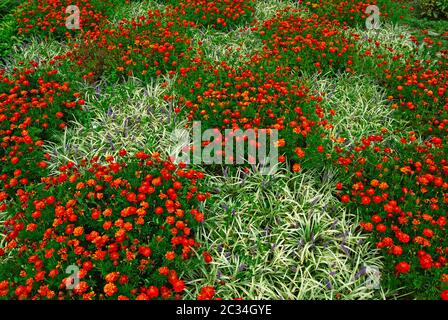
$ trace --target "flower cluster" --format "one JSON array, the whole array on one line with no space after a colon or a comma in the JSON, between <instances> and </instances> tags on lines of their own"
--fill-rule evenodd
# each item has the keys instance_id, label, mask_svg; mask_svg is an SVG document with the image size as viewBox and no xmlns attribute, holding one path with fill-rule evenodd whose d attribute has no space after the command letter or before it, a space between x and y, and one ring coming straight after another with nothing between
<instances>
[{"instance_id":1,"label":"flower cluster","mask_svg":"<svg viewBox=\"0 0 448 320\"><path fill-rule=\"evenodd\" d=\"M115 5L125 1L126 0L82 0L78 1L60 0L28 0L19 6L19 9L16 14L19 25L19 34L27 34L31 33L40 34L53 35L57 37L66 37L70 38L77 30L71 31L66 27L66 21L69 16L66 12L66 8L71 5L75 5L79 8L80 28L84 31L98 29L100 25L104 24L108 16L112 13Z\"/></svg>"},{"instance_id":2,"label":"flower cluster","mask_svg":"<svg viewBox=\"0 0 448 320\"><path fill-rule=\"evenodd\" d=\"M448 165L446 154L448 139L448 99L446 95L448 84L447 62L444 58L433 64L430 60L422 61L415 57L400 60L397 54L391 51L392 58L389 63L383 55L365 54L362 65L359 60L352 67L359 72L364 71L366 59L378 67L371 73L384 82L392 109L396 110L396 117L407 121L413 130L392 133L385 129L376 135L363 138L351 152L338 145L333 161L346 170L347 180L337 185L341 201L359 212L364 220L360 226L365 230L371 233L377 247L384 251L388 272L384 283L394 288L401 286L412 287L419 292L418 297L438 297L443 288L440 278L446 273L448 254L448 244L446 236L447 211ZM423 38L424 43L431 43L437 48L442 47L428 38ZM387 45L376 42L375 46ZM393 136L401 137L398 142ZM412 38L417 44L419 40Z\"/></svg>"},{"instance_id":3,"label":"flower cluster","mask_svg":"<svg viewBox=\"0 0 448 320\"><path fill-rule=\"evenodd\" d=\"M376 141L383 141L374 136L364 140L365 144L356 148L357 152L341 157L349 160L340 163L344 164L352 178L344 183L339 181L337 188L341 190L339 194L342 202L353 208L357 209L364 221L360 224L363 229L371 233L377 247L384 251L389 272L387 273L385 283L397 282L396 275L401 283L423 292L428 296L437 296L441 286L440 278L448 266L448 243L446 238L448 197L446 196L448 169L448 163L441 150L445 147L433 143L436 139L423 145L415 141L415 135L410 135L409 139L404 139L392 147L380 148Z\"/></svg>"},{"instance_id":4,"label":"flower cluster","mask_svg":"<svg viewBox=\"0 0 448 320\"><path fill-rule=\"evenodd\" d=\"M42 149L45 140L49 140L56 130L65 128L69 114L80 112L85 101L80 98L80 94L71 92L70 84L61 80L57 70L44 71L37 69L38 63L31 62L30 66L15 70L14 74L7 76L4 70L0 70L0 135L1 139L0 146L0 180L2 187L0 194L0 203L7 198L7 194L12 195L20 188L24 188L31 183L38 181L45 175L48 157ZM0 211L5 210L6 204L0 205Z\"/></svg>"},{"instance_id":5,"label":"flower cluster","mask_svg":"<svg viewBox=\"0 0 448 320\"><path fill-rule=\"evenodd\" d=\"M188 20L193 21L201 25L208 26L218 29L227 29L241 24L250 21L255 10L253 9L254 0L232 0L234 1L222 0L209 1L203 0L182 0L177 1L182 13Z\"/></svg>"},{"instance_id":6,"label":"flower cluster","mask_svg":"<svg viewBox=\"0 0 448 320\"><path fill-rule=\"evenodd\" d=\"M148 79L167 73L172 75L181 68L188 66L193 53L189 53L193 50L190 38L186 35L188 27L194 28L196 23L187 21L183 16L179 14L178 9L168 6L163 11L157 10L148 10L147 15L128 20L124 19L115 24L109 24L98 30L88 31L84 34L84 40L79 44L75 44L73 50L69 55L69 64L65 66L71 72L79 75L84 79L95 81L104 74L108 75L113 79L119 79L133 76Z\"/></svg>"},{"instance_id":7,"label":"flower cluster","mask_svg":"<svg viewBox=\"0 0 448 320\"><path fill-rule=\"evenodd\" d=\"M84 299L100 298L130 299L179 298L185 287L185 283L179 276L184 261L192 257L192 248L199 246L192 236L194 227L204 219L204 215L198 208L199 203L205 201L209 195L202 190L199 180L205 177L202 173L161 160L159 155L139 152L134 157L128 157L123 149L119 159L107 158L107 165L99 165L94 158L91 162L84 161L77 169L72 162L62 167L58 176L44 178L45 186L20 192L20 200L12 210L15 214L5 222L6 246L2 254L14 253L16 257L13 262L1 266L1 296L11 299ZM67 278L66 269L70 264L79 268L79 282L71 291L66 288ZM209 298L213 296L213 290L205 288L202 297Z\"/></svg>"},{"instance_id":8,"label":"flower cluster","mask_svg":"<svg viewBox=\"0 0 448 320\"><path fill-rule=\"evenodd\" d=\"M283 68L279 67L272 72L265 60L261 58L252 60L243 68L236 69L223 62L217 67L204 62L201 72L190 73L187 77L180 78L178 92L183 93L179 101L187 108L182 108L180 112L186 112L189 120L194 121L201 121L203 127L219 130L230 129L234 131L253 129L258 136L259 130L265 130L269 136L271 129L278 130L278 140L275 145L279 150L279 162L285 162L288 155L293 164L295 171L300 170L300 164L305 156L307 137L310 132L315 132L314 127L325 126L324 112L319 103L321 98L310 94L307 86L299 80L291 78L289 67ZM194 90L187 90L186 81L194 83ZM212 142L225 145L226 140ZM235 160L229 154L229 161ZM240 137L246 140L251 137ZM205 141L205 145L213 141ZM261 148L261 143L256 145ZM254 140L247 143L255 143Z\"/></svg>"}]
</instances>

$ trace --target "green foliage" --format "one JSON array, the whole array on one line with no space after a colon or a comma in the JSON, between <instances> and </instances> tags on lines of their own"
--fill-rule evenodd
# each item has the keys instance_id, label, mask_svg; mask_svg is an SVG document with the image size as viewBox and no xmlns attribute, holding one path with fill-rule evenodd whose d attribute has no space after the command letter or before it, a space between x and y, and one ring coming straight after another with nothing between
<instances>
[{"instance_id":1,"label":"green foliage","mask_svg":"<svg viewBox=\"0 0 448 320\"><path fill-rule=\"evenodd\" d=\"M421 17L425 17L433 19L447 19L448 17L448 1L444 0L418 0L417 3L418 12Z\"/></svg>"},{"instance_id":2,"label":"green foliage","mask_svg":"<svg viewBox=\"0 0 448 320\"><path fill-rule=\"evenodd\" d=\"M17 23L13 13L17 11L17 7L20 1L18 0L3 0L0 4L0 59L7 57L11 53L14 46L20 42L21 38L17 34Z\"/></svg>"},{"instance_id":3,"label":"green foliage","mask_svg":"<svg viewBox=\"0 0 448 320\"><path fill-rule=\"evenodd\" d=\"M0 21L0 58L4 58L8 56L12 51L13 46L17 44L20 40L20 38L17 34L17 27L15 19L12 14L6 14Z\"/></svg>"},{"instance_id":4,"label":"green foliage","mask_svg":"<svg viewBox=\"0 0 448 320\"><path fill-rule=\"evenodd\" d=\"M2 0L2 2L0 2L0 19L8 14L12 12L12 10L18 6L20 2L20 0Z\"/></svg>"}]
</instances>

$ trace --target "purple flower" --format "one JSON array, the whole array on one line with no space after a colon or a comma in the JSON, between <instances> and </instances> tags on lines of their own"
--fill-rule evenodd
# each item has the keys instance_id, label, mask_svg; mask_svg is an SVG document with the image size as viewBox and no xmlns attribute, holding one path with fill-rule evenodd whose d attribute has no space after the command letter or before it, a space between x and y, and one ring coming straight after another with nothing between
<instances>
[{"instance_id":1,"label":"purple flower","mask_svg":"<svg viewBox=\"0 0 448 320\"><path fill-rule=\"evenodd\" d=\"M270 226L266 226L268 227L265 227L264 231L267 237L269 235L271 231L271 227Z\"/></svg>"},{"instance_id":2,"label":"purple flower","mask_svg":"<svg viewBox=\"0 0 448 320\"><path fill-rule=\"evenodd\" d=\"M356 279L357 279L361 276L365 274L366 274L367 268L364 266L362 266L359 271L359 272L356 273L355 278Z\"/></svg>"},{"instance_id":3,"label":"purple flower","mask_svg":"<svg viewBox=\"0 0 448 320\"><path fill-rule=\"evenodd\" d=\"M343 244L340 245L340 246L343 251L346 255L350 256L350 252L348 248Z\"/></svg>"},{"instance_id":4,"label":"purple flower","mask_svg":"<svg viewBox=\"0 0 448 320\"><path fill-rule=\"evenodd\" d=\"M127 129L129 125L129 122L130 118L128 117L127 116L124 122L124 128Z\"/></svg>"},{"instance_id":5,"label":"purple flower","mask_svg":"<svg viewBox=\"0 0 448 320\"><path fill-rule=\"evenodd\" d=\"M337 218L335 221L334 219L334 222L332 224L331 229L335 229L336 226L339 221Z\"/></svg>"},{"instance_id":6,"label":"purple flower","mask_svg":"<svg viewBox=\"0 0 448 320\"><path fill-rule=\"evenodd\" d=\"M241 272L245 270L247 266L243 263L243 264L240 265L238 269L239 272Z\"/></svg>"},{"instance_id":7,"label":"purple flower","mask_svg":"<svg viewBox=\"0 0 448 320\"><path fill-rule=\"evenodd\" d=\"M108 141L110 145L112 150L115 150L115 147L112 141L112 139L110 135L107 136L108 140Z\"/></svg>"}]
</instances>

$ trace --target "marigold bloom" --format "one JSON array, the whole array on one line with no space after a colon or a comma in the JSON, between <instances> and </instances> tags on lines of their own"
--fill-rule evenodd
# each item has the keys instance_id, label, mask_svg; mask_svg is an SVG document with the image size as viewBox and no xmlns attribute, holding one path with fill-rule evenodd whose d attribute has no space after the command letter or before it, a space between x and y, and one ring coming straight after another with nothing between
<instances>
[{"instance_id":1,"label":"marigold bloom","mask_svg":"<svg viewBox=\"0 0 448 320\"><path fill-rule=\"evenodd\" d=\"M73 232L74 236L79 236L83 234L84 230L84 228L80 226L81 227L76 227Z\"/></svg>"},{"instance_id":2,"label":"marigold bloom","mask_svg":"<svg viewBox=\"0 0 448 320\"><path fill-rule=\"evenodd\" d=\"M446 290L442 292L441 295L440 294L442 300L448 300L448 290Z\"/></svg>"},{"instance_id":3,"label":"marigold bloom","mask_svg":"<svg viewBox=\"0 0 448 320\"><path fill-rule=\"evenodd\" d=\"M119 272L112 272L110 273L105 276L105 280L108 282L113 282L117 281L118 278L120 274Z\"/></svg>"},{"instance_id":4,"label":"marigold bloom","mask_svg":"<svg viewBox=\"0 0 448 320\"><path fill-rule=\"evenodd\" d=\"M174 251L170 251L165 254L165 258L168 260L173 260L175 258L175 254Z\"/></svg>"},{"instance_id":5,"label":"marigold bloom","mask_svg":"<svg viewBox=\"0 0 448 320\"><path fill-rule=\"evenodd\" d=\"M114 295L118 290L118 289L115 284L111 283L107 283L104 287L104 293L109 297Z\"/></svg>"},{"instance_id":6,"label":"marigold bloom","mask_svg":"<svg viewBox=\"0 0 448 320\"><path fill-rule=\"evenodd\" d=\"M395 268L398 274L399 273L406 273L410 271L410 267L409 263L405 262L399 262L396 266Z\"/></svg>"},{"instance_id":7,"label":"marigold bloom","mask_svg":"<svg viewBox=\"0 0 448 320\"><path fill-rule=\"evenodd\" d=\"M185 287L185 282L183 280L179 280L175 282L174 282L173 286L173 290L178 293L180 293L184 291Z\"/></svg>"}]
</instances>

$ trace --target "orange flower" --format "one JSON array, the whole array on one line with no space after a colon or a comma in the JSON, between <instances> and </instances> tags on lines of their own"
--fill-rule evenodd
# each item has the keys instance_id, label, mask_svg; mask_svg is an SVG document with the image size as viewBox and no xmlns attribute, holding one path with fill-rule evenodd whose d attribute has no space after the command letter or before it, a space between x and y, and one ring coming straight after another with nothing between
<instances>
[{"instance_id":1,"label":"orange flower","mask_svg":"<svg viewBox=\"0 0 448 320\"><path fill-rule=\"evenodd\" d=\"M276 144L277 147L281 147L285 146L285 139L279 139Z\"/></svg>"},{"instance_id":2,"label":"orange flower","mask_svg":"<svg viewBox=\"0 0 448 320\"><path fill-rule=\"evenodd\" d=\"M412 172L411 168L409 166L406 166L401 168L400 167L400 171L405 174L410 173Z\"/></svg>"},{"instance_id":3,"label":"orange flower","mask_svg":"<svg viewBox=\"0 0 448 320\"><path fill-rule=\"evenodd\" d=\"M82 182L78 182L76 186L76 189L79 190L84 188L85 186L86 185Z\"/></svg>"},{"instance_id":4,"label":"orange flower","mask_svg":"<svg viewBox=\"0 0 448 320\"><path fill-rule=\"evenodd\" d=\"M169 270L168 267L164 266L159 268L159 272L161 275L165 275L165 276L169 274Z\"/></svg>"},{"instance_id":5,"label":"orange flower","mask_svg":"<svg viewBox=\"0 0 448 320\"><path fill-rule=\"evenodd\" d=\"M104 287L104 293L109 297L113 296L118 290L118 289L115 284L111 283L107 283Z\"/></svg>"},{"instance_id":6,"label":"orange flower","mask_svg":"<svg viewBox=\"0 0 448 320\"><path fill-rule=\"evenodd\" d=\"M294 150L296 154L297 154L299 158L303 158L305 156L305 152L301 149L303 148L298 147L296 148L294 149L296 150Z\"/></svg>"},{"instance_id":7,"label":"orange flower","mask_svg":"<svg viewBox=\"0 0 448 320\"><path fill-rule=\"evenodd\" d=\"M297 163L295 163L292 168L294 172L299 172L301 169L301 165Z\"/></svg>"},{"instance_id":8,"label":"orange flower","mask_svg":"<svg viewBox=\"0 0 448 320\"><path fill-rule=\"evenodd\" d=\"M165 255L166 259L169 260L173 260L175 258L175 254L174 251L168 251Z\"/></svg>"},{"instance_id":9,"label":"orange flower","mask_svg":"<svg viewBox=\"0 0 448 320\"><path fill-rule=\"evenodd\" d=\"M173 287L174 291L178 293L180 293L184 291L185 287L185 282L181 280L177 280L179 281L174 282Z\"/></svg>"},{"instance_id":10,"label":"orange flower","mask_svg":"<svg viewBox=\"0 0 448 320\"><path fill-rule=\"evenodd\" d=\"M382 182L381 184L380 182L379 188L383 190L387 189L389 186L386 182Z\"/></svg>"},{"instance_id":11,"label":"orange flower","mask_svg":"<svg viewBox=\"0 0 448 320\"><path fill-rule=\"evenodd\" d=\"M73 232L74 236L79 236L83 234L84 230L84 228L80 226L81 227L76 227Z\"/></svg>"},{"instance_id":12,"label":"orange flower","mask_svg":"<svg viewBox=\"0 0 448 320\"><path fill-rule=\"evenodd\" d=\"M105 276L105 280L110 283L113 282L117 281L120 274L119 272L112 272L110 273Z\"/></svg>"}]
</instances>

